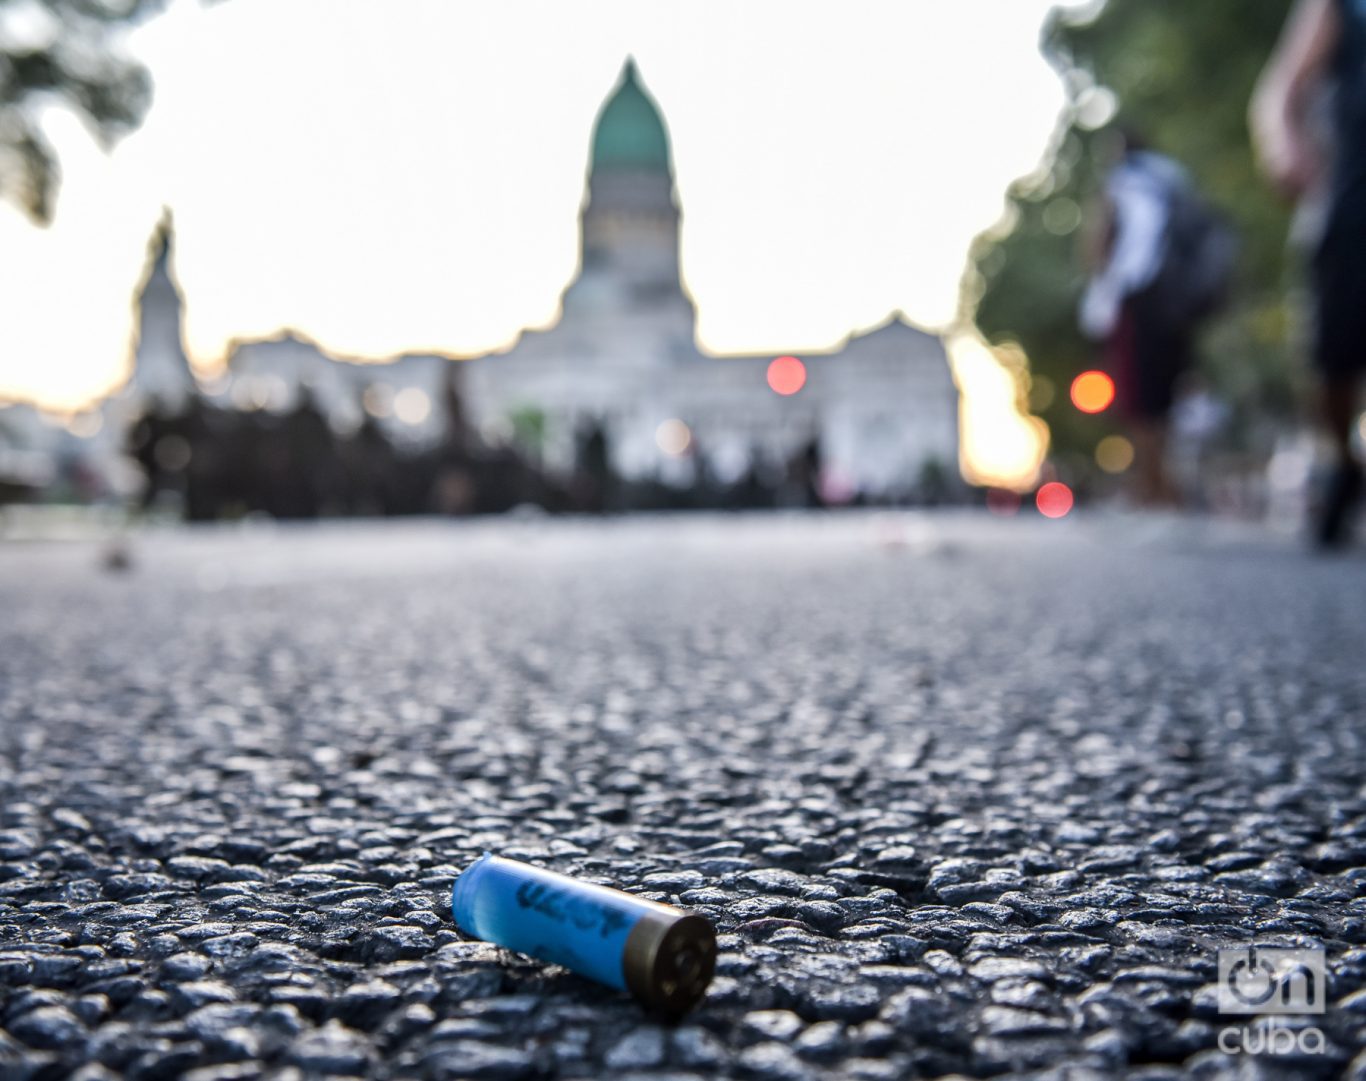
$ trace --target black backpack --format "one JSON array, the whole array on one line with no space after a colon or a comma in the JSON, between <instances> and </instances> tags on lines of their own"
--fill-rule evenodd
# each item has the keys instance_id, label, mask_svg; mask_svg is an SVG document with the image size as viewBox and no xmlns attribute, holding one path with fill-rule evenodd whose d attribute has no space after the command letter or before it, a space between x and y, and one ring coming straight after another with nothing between
<instances>
[{"instance_id":1,"label":"black backpack","mask_svg":"<svg viewBox=\"0 0 1366 1081\"><path fill-rule=\"evenodd\" d=\"M1221 310L1228 302L1234 277L1239 247L1237 234L1228 219L1211 205L1187 181L1170 185L1168 191L1169 220L1163 240L1164 248L1161 263L1151 288L1155 312L1165 325L1173 328L1189 329Z\"/></svg>"}]
</instances>

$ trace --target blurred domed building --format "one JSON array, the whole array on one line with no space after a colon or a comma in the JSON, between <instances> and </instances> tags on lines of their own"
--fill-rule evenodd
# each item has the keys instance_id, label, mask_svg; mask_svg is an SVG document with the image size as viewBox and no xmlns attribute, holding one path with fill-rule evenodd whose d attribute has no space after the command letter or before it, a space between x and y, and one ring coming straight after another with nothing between
<instances>
[{"instance_id":1,"label":"blurred domed building","mask_svg":"<svg viewBox=\"0 0 1366 1081\"><path fill-rule=\"evenodd\" d=\"M722 482L732 481L760 460L787 463L813 442L818 445L829 494L895 498L914 494L928 472L958 478L958 395L942 341L893 314L880 328L848 338L840 350L782 361L773 383L787 392L805 375L799 390L784 394L770 386L769 369L775 355L714 357L701 354L695 343L695 309L680 280L679 262L680 209L675 190L669 138L661 113L642 85L632 60L597 118L581 224L582 270L563 295L561 320L546 331L526 331L509 351L465 363L466 398L473 419L485 427L528 409L540 415L547 464L569 464L576 434L590 423L606 431L614 465L626 477L654 474L685 481L702 459Z\"/></svg>"},{"instance_id":2,"label":"blurred domed building","mask_svg":"<svg viewBox=\"0 0 1366 1081\"><path fill-rule=\"evenodd\" d=\"M680 217L668 135L662 117L630 60L596 120L581 223L581 270L562 295L562 318L547 330L524 331L509 350L461 362L438 355L404 355L380 365L335 359L295 333L235 344L222 377L197 387L182 349L181 295L173 280L169 217L154 236L142 292L134 374L121 399L178 406L194 390L215 406L280 414L308 405L320 409L339 432L378 422L398 444L426 445L442 439L451 421L441 404L459 400L465 423L491 443L516 440L551 474L567 475L580 465L587 440L608 471L629 481L651 478L672 485L732 485L759 471L790 478L795 462L823 501L916 499L926 495L927 476L937 478L938 494L958 483L958 394L941 340L895 314L875 330L852 336L836 351L792 357L703 355L695 343L695 309L679 278Z\"/></svg>"}]
</instances>

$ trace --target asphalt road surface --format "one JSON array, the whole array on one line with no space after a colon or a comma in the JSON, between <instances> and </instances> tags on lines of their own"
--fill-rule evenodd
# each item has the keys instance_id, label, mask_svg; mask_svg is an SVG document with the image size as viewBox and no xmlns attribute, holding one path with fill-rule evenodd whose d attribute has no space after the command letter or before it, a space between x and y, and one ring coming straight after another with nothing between
<instances>
[{"instance_id":1,"label":"asphalt road surface","mask_svg":"<svg viewBox=\"0 0 1366 1081\"><path fill-rule=\"evenodd\" d=\"M480 522L161 532L134 538L130 571L102 570L98 544L0 545L0 1077L229 1078L262 1076L799 1078L1025 1074L1054 1077L1366 1077L1366 558L1314 559L1289 541L1229 526L1126 518L1059 521L851 514L844 516ZM719 972L704 1003L677 1026L655 1022L625 995L459 934L448 911L452 879L486 849L705 912L720 930ZM1327 949L1326 1013L1260 1020L1218 1012L1216 949L1250 944Z\"/></svg>"}]
</instances>

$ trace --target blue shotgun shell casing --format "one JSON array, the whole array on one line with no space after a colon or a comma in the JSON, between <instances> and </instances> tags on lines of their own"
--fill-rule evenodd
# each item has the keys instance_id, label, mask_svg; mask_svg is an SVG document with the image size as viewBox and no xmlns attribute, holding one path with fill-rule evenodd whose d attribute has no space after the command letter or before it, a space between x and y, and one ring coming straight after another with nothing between
<instances>
[{"instance_id":1,"label":"blue shotgun shell casing","mask_svg":"<svg viewBox=\"0 0 1366 1081\"><path fill-rule=\"evenodd\" d=\"M523 863L486 853L456 878L452 892L452 911L456 924L464 933L564 967L620 990L629 991L648 1006L664 1014L683 1014L700 1000L713 976L716 959L716 934L710 922L702 916Z\"/></svg>"}]
</instances>

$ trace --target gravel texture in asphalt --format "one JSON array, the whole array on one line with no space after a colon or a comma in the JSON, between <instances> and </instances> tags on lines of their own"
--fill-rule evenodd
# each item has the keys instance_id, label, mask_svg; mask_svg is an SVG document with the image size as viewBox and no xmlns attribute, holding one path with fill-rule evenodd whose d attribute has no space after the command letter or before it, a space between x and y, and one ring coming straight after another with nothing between
<instances>
[{"instance_id":1,"label":"gravel texture in asphalt","mask_svg":"<svg viewBox=\"0 0 1366 1081\"><path fill-rule=\"evenodd\" d=\"M1311 558L1288 543L1207 525L1120 518L1059 523L855 514L844 516L497 522L168 532L134 538L129 572L102 571L97 545L0 546L0 1077L253 1078L257 1076L886 1078L1023 1073L1060 1077L1366 1077L1366 729L1366 560ZM679 1025L656 1023L626 996L458 933L447 906L453 877L486 849L706 913L720 929L719 971L705 1002ZM1255 943L1327 948L1328 1005L1315 1039L1282 1055L1224 1054L1215 994L1217 946Z\"/></svg>"}]
</instances>

